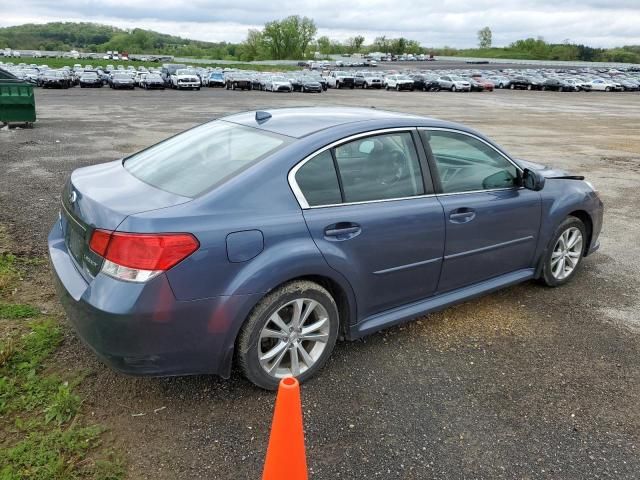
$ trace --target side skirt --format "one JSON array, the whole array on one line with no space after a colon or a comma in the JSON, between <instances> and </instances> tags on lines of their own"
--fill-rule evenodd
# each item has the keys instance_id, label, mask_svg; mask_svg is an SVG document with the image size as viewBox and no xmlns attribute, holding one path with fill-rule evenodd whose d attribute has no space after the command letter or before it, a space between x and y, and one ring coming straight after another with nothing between
<instances>
[{"instance_id":1,"label":"side skirt","mask_svg":"<svg viewBox=\"0 0 640 480\"><path fill-rule=\"evenodd\" d=\"M371 316L364 319L350 328L350 339L356 339L373 333L379 330L403 323L420 316L446 308L452 305L466 301L521 282L535 278L535 268L520 270L506 274L453 291L436 295L427 299L391 309Z\"/></svg>"}]
</instances>

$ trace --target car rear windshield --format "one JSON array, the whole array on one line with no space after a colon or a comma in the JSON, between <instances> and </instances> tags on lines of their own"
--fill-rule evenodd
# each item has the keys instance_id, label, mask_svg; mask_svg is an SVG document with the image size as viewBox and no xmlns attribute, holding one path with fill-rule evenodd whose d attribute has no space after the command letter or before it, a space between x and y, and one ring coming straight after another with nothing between
<instances>
[{"instance_id":1,"label":"car rear windshield","mask_svg":"<svg viewBox=\"0 0 640 480\"><path fill-rule=\"evenodd\" d=\"M188 197L195 197L217 186L291 142L292 138L219 120L205 124L187 131L129 157L124 162L125 168L133 175L144 182L162 190Z\"/></svg>"}]
</instances>

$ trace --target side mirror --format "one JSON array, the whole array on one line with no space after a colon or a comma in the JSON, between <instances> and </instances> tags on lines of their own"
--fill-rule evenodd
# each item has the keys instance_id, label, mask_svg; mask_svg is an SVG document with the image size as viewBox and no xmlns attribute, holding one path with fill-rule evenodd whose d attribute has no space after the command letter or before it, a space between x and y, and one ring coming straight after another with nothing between
<instances>
[{"instance_id":1,"label":"side mirror","mask_svg":"<svg viewBox=\"0 0 640 480\"><path fill-rule=\"evenodd\" d=\"M525 168L522 174L522 186L527 189L535 191L539 191L543 189L545 184L545 177L537 171Z\"/></svg>"}]
</instances>

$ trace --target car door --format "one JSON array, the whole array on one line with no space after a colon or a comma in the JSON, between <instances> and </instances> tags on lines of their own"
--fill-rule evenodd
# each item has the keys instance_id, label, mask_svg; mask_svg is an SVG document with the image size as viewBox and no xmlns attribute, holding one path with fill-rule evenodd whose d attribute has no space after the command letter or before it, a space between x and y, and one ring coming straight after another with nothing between
<instances>
[{"instance_id":1,"label":"car door","mask_svg":"<svg viewBox=\"0 0 640 480\"><path fill-rule=\"evenodd\" d=\"M473 134L447 129L421 129L420 134L427 151L438 199L443 206L446 228L446 243L438 291L443 292L463 287L504 274L531 267L538 239L541 217L541 198L539 193L519 187L520 169L508 157L493 146Z\"/></svg>"},{"instance_id":2,"label":"car door","mask_svg":"<svg viewBox=\"0 0 640 480\"><path fill-rule=\"evenodd\" d=\"M379 312L427 297L436 290L443 255L445 227L442 206L434 195L424 151L415 147L419 139L415 129L393 129L358 135L326 148L297 166L289 177L303 210L303 214L312 237L329 265L345 277L351 285L357 298L358 315L360 319Z\"/></svg>"}]
</instances>

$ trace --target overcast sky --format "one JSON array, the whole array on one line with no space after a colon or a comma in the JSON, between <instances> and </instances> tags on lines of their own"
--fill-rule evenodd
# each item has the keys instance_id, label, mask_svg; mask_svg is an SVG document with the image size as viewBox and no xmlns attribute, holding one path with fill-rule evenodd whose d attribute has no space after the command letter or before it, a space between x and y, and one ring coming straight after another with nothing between
<instances>
[{"instance_id":1,"label":"overcast sky","mask_svg":"<svg viewBox=\"0 0 640 480\"><path fill-rule=\"evenodd\" d=\"M408 0L392 2L385 0L312 1L308 0L286 1L244 0L240 1L194 0L187 2L172 0L141 1L137 0L19 0L14 8L0 8L0 26L57 21L87 21L108 24L124 28L138 27L200 40L237 42L245 39L248 28L260 28L265 22L292 14L307 15L315 20L319 34L342 40L361 33L369 41L380 35L391 37L402 36L420 41L425 46L473 47L477 44L476 31L487 24L493 31L494 46L502 46L521 38L542 36L548 41L561 43L564 39L593 46L606 47L640 43L640 0L475 0L471 2L456 0Z\"/></svg>"}]
</instances>

